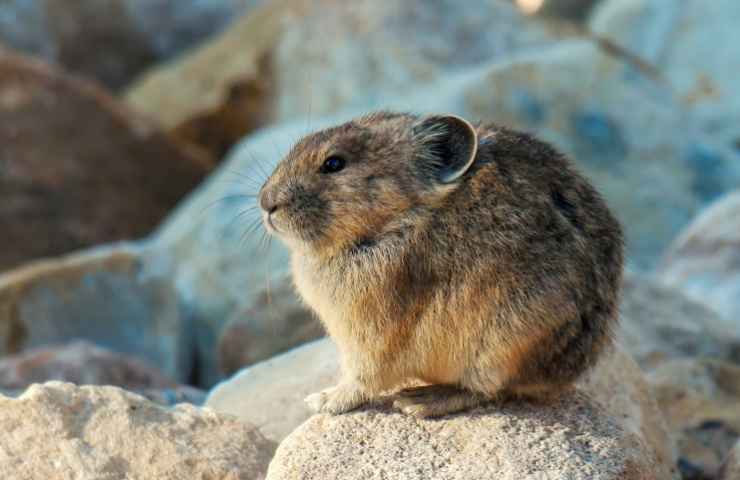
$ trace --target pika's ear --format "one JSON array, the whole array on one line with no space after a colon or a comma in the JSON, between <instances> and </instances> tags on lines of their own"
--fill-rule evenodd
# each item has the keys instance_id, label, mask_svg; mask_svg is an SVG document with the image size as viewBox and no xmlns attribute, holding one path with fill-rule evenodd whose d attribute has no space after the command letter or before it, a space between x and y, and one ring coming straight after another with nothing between
<instances>
[{"instance_id":1,"label":"pika's ear","mask_svg":"<svg viewBox=\"0 0 740 480\"><path fill-rule=\"evenodd\" d=\"M476 157L478 141L475 129L469 122L457 116L451 115L440 115L425 118L419 121L413 128L414 141L418 144L419 159L424 173L429 175L440 183L450 183L456 180L470 168Z\"/></svg>"}]
</instances>

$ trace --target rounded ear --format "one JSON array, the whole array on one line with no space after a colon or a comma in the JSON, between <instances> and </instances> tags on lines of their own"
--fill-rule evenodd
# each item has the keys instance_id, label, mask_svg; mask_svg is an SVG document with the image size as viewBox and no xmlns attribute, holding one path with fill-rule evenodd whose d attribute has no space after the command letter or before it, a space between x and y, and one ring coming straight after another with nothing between
<instances>
[{"instance_id":1,"label":"rounded ear","mask_svg":"<svg viewBox=\"0 0 740 480\"><path fill-rule=\"evenodd\" d=\"M452 115L440 115L424 118L414 126L413 131L416 140L419 144L420 159L423 169L431 174L434 179L441 183L450 183L458 179L471 167L476 157L478 141L476 132L473 126L463 118Z\"/></svg>"}]
</instances>

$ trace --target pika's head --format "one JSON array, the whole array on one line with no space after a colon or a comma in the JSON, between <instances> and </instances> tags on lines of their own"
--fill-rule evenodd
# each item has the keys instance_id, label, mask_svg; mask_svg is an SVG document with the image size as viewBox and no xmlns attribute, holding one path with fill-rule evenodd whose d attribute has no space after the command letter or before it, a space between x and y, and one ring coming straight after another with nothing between
<instances>
[{"instance_id":1,"label":"pika's head","mask_svg":"<svg viewBox=\"0 0 740 480\"><path fill-rule=\"evenodd\" d=\"M277 166L260 191L259 202L267 230L281 238L288 247L316 252L329 251L372 243L376 237L399 225L413 220L414 213L439 203L461 180L475 160L478 142L475 128L465 120L451 115L423 117L407 114L379 112L307 136L300 140Z\"/></svg>"}]
</instances>

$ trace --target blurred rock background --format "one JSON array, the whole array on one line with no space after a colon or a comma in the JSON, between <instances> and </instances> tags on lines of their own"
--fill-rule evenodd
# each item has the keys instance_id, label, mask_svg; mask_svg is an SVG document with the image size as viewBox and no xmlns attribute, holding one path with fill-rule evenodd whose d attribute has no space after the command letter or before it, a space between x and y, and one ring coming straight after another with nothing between
<instances>
[{"instance_id":1,"label":"blurred rock background","mask_svg":"<svg viewBox=\"0 0 740 480\"><path fill-rule=\"evenodd\" d=\"M203 401L205 391L242 369L321 336L322 329L291 291L286 250L263 236L251 198L272 167L301 135L369 110L391 108L427 112L444 111L533 131L571 156L607 198L626 228L629 270L623 301L622 343L642 368L678 449L674 467L686 478L713 478L740 433L740 30L740 3L735 0L474 0L346 1L333 0L0 0L0 343L0 390L15 395L32 383L53 380L122 386L165 404ZM263 379L256 404L262 415L277 396ZM296 366L258 364L259 378L277 378ZM220 408L236 414L237 396L215 399Z\"/></svg>"}]
</instances>

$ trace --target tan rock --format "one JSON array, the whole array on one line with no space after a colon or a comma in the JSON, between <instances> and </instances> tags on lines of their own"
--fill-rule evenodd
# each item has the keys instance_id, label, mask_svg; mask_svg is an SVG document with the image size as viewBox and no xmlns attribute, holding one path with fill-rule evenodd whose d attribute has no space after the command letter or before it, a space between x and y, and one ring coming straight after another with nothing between
<instances>
[{"instance_id":1,"label":"tan rock","mask_svg":"<svg viewBox=\"0 0 740 480\"><path fill-rule=\"evenodd\" d=\"M364 409L339 416L314 415L280 444L266 477L272 480L328 478L471 479L571 478L576 479L676 479L669 441L660 427L660 416L651 402L639 370L629 358L615 351L616 358L610 358L575 392L550 405L535 405L524 402L483 408L435 420L420 420L380 407Z\"/></svg>"},{"instance_id":2,"label":"tan rock","mask_svg":"<svg viewBox=\"0 0 740 480\"><path fill-rule=\"evenodd\" d=\"M658 278L668 285L681 289L690 297L705 304L722 315L735 326L734 331L740 332L737 326L740 321L740 191L736 191L723 197L703 211L674 241L667 251L658 270Z\"/></svg>"},{"instance_id":3,"label":"tan rock","mask_svg":"<svg viewBox=\"0 0 740 480\"><path fill-rule=\"evenodd\" d=\"M661 471L675 471L676 449L675 441L670 435L665 420L651 389L640 368L621 346L617 346L614 351L604 356L596 367L579 382L578 388L597 400L605 410L604 413L617 420L622 429L644 440L651 455L655 455Z\"/></svg>"},{"instance_id":4,"label":"tan rock","mask_svg":"<svg viewBox=\"0 0 740 480\"><path fill-rule=\"evenodd\" d=\"M718 477L719 480L740 480L740 440L735 446L728 457L725 461Z\"/></svg>"},{"instance_id":5,"label":"tan rock","mask_svg":"<svg viewBox=\"0 0 740 480\"><path fill-rule=\"evenodd\" d=\"M664 414L672 437L676 439L683 464L709 478L715 475L722 461L738 439L740 428L740 366L718 360L697 358L666 361L659 365L647 374L661 410Z\"/></svg>"},{"instance_id":6,"label":"tan rock","mask_svg":"<svg viewBox=\"0 0 740 480\"><path fill-rule=\"evenodd\" d=\"M52 382L31 386L19 399L0 398L0 478L9 480L144 479L201 479L247 480L264 478L264 471L274 448L272 443L264 439L255 428L235 419L187 405L182 405L169 409L157 406L138 396L114 387L76 387L70 384Z\"/></svg>"},{"instance_id":7,"label":"tan rock","mask_svg":"<svg viewBox=\"0 0 740 480\"><path fill-rule=\"evenodd\" d=\"M127 101L136 109L158 120L163 127L181 139L204 148L219 158L231 145L248 132L267 123L271 117L273 97L273 80L268 52L281 33L283 23L290 12L293 3L300 5L301 1L278 0L268 8L257 9L248 16L238 21L218 37L179 61L153 69L131 86L126 94Z\"/></svg>"},{"instance_id":8,"label":"tan rock","mask_svg":"<svg viewBox=\"0 0 740 480\"><path fill-rule=\"evenodd\" d=\"M740 362L740 331L733 322L727 320L706 305L691 299L682 291L676 288L671 288L650 277L634 273L625 274L620 310L621 316L619 335L622 344L644 369L649 370L666 360L684 358L707 357Z\"/></svg>"},{"instance_id":9,"label":"tan rock","mask_svg":"<svg viewBox=\"0 0 740 480\"><path fill-rule=\"evenodd\" d=\"M2 197L0 208L0 271L16 266L27 260L60 254L98 243L137 238L147 235L184 195L199 183L211 167L210 159L191 153L145 120L130 112L100 88L38 62L0 49L0 190Z\"/></svg>"}]
</instances>

